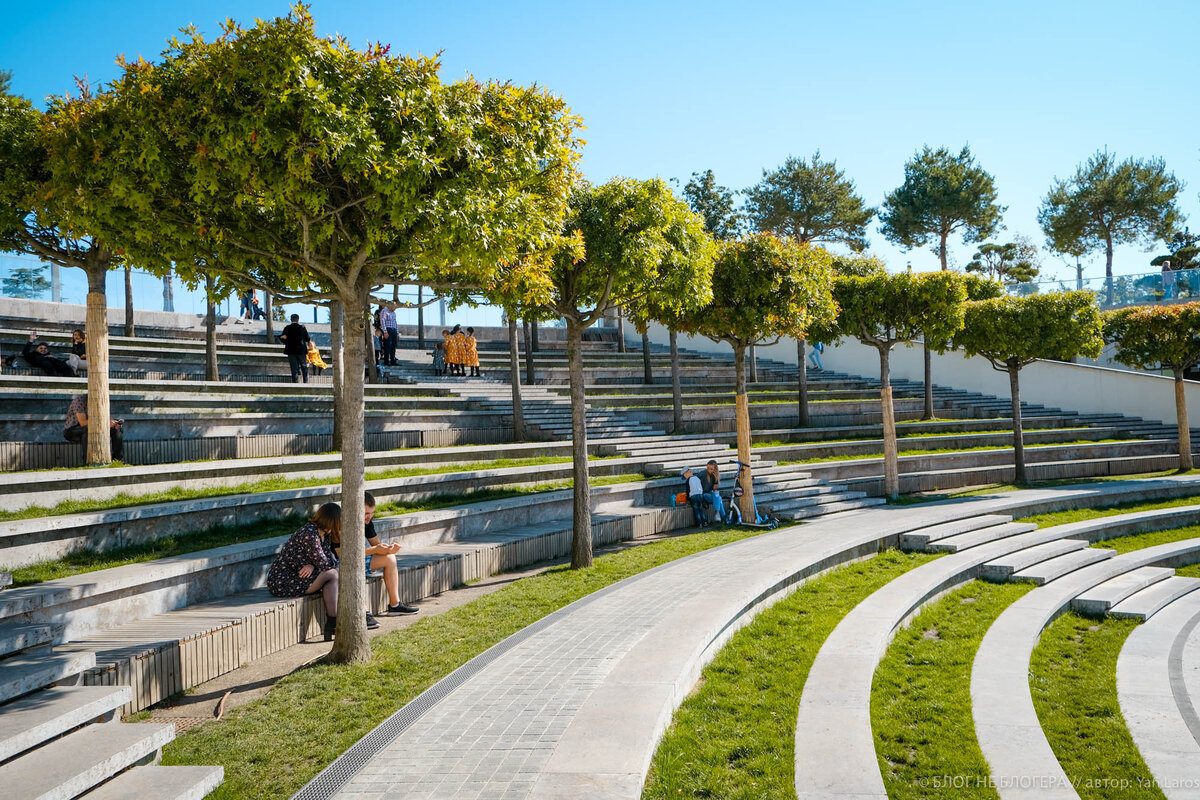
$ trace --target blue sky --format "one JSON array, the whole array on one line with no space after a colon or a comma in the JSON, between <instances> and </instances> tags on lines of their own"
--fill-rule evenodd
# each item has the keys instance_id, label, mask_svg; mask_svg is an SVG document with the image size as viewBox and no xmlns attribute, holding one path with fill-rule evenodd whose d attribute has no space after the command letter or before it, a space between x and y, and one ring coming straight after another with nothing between
<instances>
[{"instance_id":1,"label":"blue sky","mask_svg":"<svg viewBox=\"0 0 1200 800\"><path fill-rule=\"evenodd\" d=\"M584 172L596 182L615 176L681 178L710 167L730 189L749 186L791 154L835 157L871 206L902 181L904 161L923 145L970 146L981 165L995 175L1007 227L1000 240L1018 231L1041 242L1035 212L1053 177L1065 177L1094 151L1106 147L1120 156L1159 157L1187 184L1180 206L1200 229L1200 109L1195 101L1200 2L883 2L827 3L793 2L380 2L329 0L312 3L320 32L341 33L357 44L379 40L407 53L442 53L444 79L466 76L539 83L564 96L587 125ZM77 74L97 83L115 76L114 55L156 57L175 30L191 22L210 34L227 15L243 22L287 12L287 2L106 0L21 3L5 0L0 27L0 67L14 70L14 90L35 99L69 90ZM934 269L938 263L929 248L905 254L885 242L872 222L871 246L893 268ZM1148 271L1149 254L1130 246L1117 251L1117 274ZM1047 253L1043 270L1055 277L1073 275L1064 262ZM969 260L974 247L956 242L951 253L960 266ZM1085 258L1086 275L1103 275L1103 257Z\"/></svg>"}]
</instances>

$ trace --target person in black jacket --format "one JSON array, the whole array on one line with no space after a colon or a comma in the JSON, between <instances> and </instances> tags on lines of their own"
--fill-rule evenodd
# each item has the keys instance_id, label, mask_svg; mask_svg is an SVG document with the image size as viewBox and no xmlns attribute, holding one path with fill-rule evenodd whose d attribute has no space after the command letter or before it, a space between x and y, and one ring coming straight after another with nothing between
<instances>
[{"instance_id":1,"label":"person in black jacket","mask_svg":"<svg viewBox=\"0 0 1200 800\"><path fill-rule=\"evenodd\" d=\"M38 335L34 332L29 334L29 339L22 352L22 357L31 367L42 370L47 376L75 377L76 373L66 362L50 355L48 346L43 342L35 343Z\"/></svg>"},{"instance_id":2,"label":"person in black jacket","mask_svg":"<svg viewBox=\"0 0 1200 800\"><path fill-rule=\"evenodd\" d=\"M291 314L291 322L281 333L280 338L284 344L284 352L288 356L292 379L293 383L299 382L299 376L303 373L303 382L308 383L308 373L307 354L310 338L307 329L299 323L299 314Z\"/></svg>"}]
</instances>

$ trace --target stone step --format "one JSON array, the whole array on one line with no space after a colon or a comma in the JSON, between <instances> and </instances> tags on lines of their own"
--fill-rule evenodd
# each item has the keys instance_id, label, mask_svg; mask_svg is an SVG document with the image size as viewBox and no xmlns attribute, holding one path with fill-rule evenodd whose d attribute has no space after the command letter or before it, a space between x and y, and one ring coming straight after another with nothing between
<instances>
[{"instance_id":1,"label":"stone step","mask_svg":"<svg viewBox=\"0 0 1200 800\"><path fill-rule=\"evenodd\" d=\"M83 800L129 800L133 798L152 798L156 800L201 800L222 783L224 775L222 766L174 766L168 767L152 765L132 769L87 794Z\"/></svg>"},{"instance_id":2,"label":"stone step","mask_svg":"<svg viewBox=\"0 0 1200 800\"><path fill-rule=\"evenodd\" d=\"M1061 539L1034 546L986 563L981 568L981 577L996 582L1004 582L1010 579L1013 574L1048 559L1088 547L1088 542L1081 539Z\"/></svg>"},{"instance_id":3,"label":"stone step","mask_svg":"<svg viewBox=\"0 0 1200 800\"><path fill-rule=\"evenodd\" d=\"M1200 588L1200 578L1173 575L1136 592L1112 606L1109 610L1109 615L1114 617L1146 620L1174 601Z\"/></svg>"},{"instance_id":4,"label":"stone step","mask_svg":"<svg viewBox=\"0 0 1200 800\"><path fill-rule=\"evenodd\" d=\"M881 498L864 497L860 499L847 500L800 508L776 513L777 518L788 520L801 520L849 511L859 510L885 504L885 500Z\"/></svg>"},{"instance_id":5,"label":"stone step","mask_svg":"<svg viewBox=\"0 0 1200 800\"><path fill-rule=\"evenodd\" d=\"M990 526L976 530L942 538L929 544L927 548L930 552L956 552L1000 539L1029 532L1038 529L1036 525L1028 523L1005 523L998 525Z\"/></svg>"},{"instance_id":6,"label":"stone step","mask_svg":"<svg viewBox=\"0 0 1200 800\"><path fill-rule=\"evenodd\" d=\"M925 548L931 543L949 537L1011 522L1012 517L1007 515L983 515L933 526L902 534L900 540L901 548L907 550L920 550Z\"/></svg>"},{"instance_id":7,"label":"stone step","mask_svg":"<svg viewBox=\"0 0 1200 800\"><path fill-rule=\"evenodd\" d=\"M1174 575L1174 568L1147 566L1135 569L1112 578L1075 597L1071 603L1071 609L1083 615L1101 616L1107 613L1110 608L1132 595L1154 584L1165 580Z\"/></svg>"},{"instance_id":8,"label":"stone step","mask_svg":"<svg viewBox=\"0 0 1200 800\"><path fill-rule=\"evenodd\" d=\"M0 761L4 761L19 753L40 745L68 731L110 715L131 699L131 689L126 686L61 686L27 695L0 708Z\"/></svg>"},{"instance_id":9,"label":"stone step","mask_svg":"<svg viewBox=\"0 0 1200 800\"><path fill-rule=\"evenodd\" d=\"M823 505L832 504L861 499L867 497L863 492L832 492L808 496L790 497L777 502L765 503L760 503L760 510L768 510L772 513L778 515L788 514L796 510Z\"/></svg>"},{"instance_id":10,"label":"stone step","mask_svg":"<svg viewBox=\"0 0 1200 800\"><path fill-rule=\"evenodd\" d=\"M1115 550L1089 547L1040 562L1017 572L1011 576L1011 580L1031 582L1038 585L1042 585L1083 567L1111 558L1117 554Z\"/></svg>"},{"instance_id":11,"label":"stone step","mask_svg":"<svg viewBox=\"0 0 1200 800\"><path fill-rule=\"evenodd\" d=\"M58 641L61 636L63 630L62 626L44 625L6 625L0 628L0 656L6 656L26 649L49 644Z\"/></svg>"},{"instance_id":12,"label":"stone step","mask_svg":"<svg viewBox=\"0 0 1200 800\"><path fill-rule=\"evenodd\" d=\"M152 724L109 722L85 727L14 760L0 766L0 784L10 796L43 800L70 800L126 769L145 760L154 758L160 749L174 738L174 726L170 724Z\"/></svg>"},{"instance_id":13,"label":"stone step","mask_svg":"<svg viewBox=\"0 0 1200 800\"><path fill-rule=\"evenodd\" d=\"M16 656L0 661L0 702L4 702L55 683L69 679L94 666L95 662L94 654L88 653L50 653L25 656Z\"/></svg>"}]
</instances>

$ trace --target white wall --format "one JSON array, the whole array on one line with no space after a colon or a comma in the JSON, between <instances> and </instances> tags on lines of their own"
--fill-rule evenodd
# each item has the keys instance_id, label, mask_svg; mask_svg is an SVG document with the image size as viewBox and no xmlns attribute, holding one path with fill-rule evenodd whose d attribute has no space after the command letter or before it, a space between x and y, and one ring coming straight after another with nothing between
<instances>
[{"instance_id":1,"label":"white wall","mask_svg":"<svg viewBox=\"0 0 1200 800\"><path fill-rule=\"evenodd\" d=\"M1118 413L1175 425L1173 378L1149 373L1089 365L1042 361L1030 365L1021 370L1021 395L1024 402L1086 413ZM963 390L981 392L1007 399L1009 395L1008 373L993 370L989 362L982 358L968 358L958 351L932 355L933 383ZM877 350L848 338L827 348L821 359L828 369L878 379L879 361ZM923 381L923 348L919 345L908 347L897 345L891 355L891 372L894 377ZM727 344L680 334L678 340L680 348L730 357L733 349ZM757 349L760 356L791 364L797 363L796 340L785 339L774 345ZM1200 423L1200 382L1185 381L1189 421L1194 426ZM662 326L652 325L649 332L652 343L669 344L668 332Z\"/></svg>"}]
</instances>

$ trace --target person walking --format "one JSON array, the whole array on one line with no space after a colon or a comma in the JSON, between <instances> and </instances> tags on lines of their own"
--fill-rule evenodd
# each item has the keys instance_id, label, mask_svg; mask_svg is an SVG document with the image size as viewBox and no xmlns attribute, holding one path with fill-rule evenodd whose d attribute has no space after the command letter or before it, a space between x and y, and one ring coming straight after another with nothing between
<instances>
[{"instance_id":1,"label":"person walking","mask_svg":"<svg viewBox=\"0 0 1200 800\"><path fill-rule=\"evenodd\" d=\"M819 371L823 371L823 366L821 356L825 349L824 343L819 342L814 342L809 351L809 362L812 367Z\"/></svg>"},{"instance_id":2,"label":"person walking","mask_svg":"<svg viewBox=\"0 0 1200 800\"><path fill-rule=\"evenodd\" d=\"M385 336L381 338L383 353L383 365L397 366L396 352L398 337L398 327L394 312L390 307L380 304L379 309L379 324Z\"/></svg>"},{"instance_id":3,"label":"person walking","mask_svg":"<svg viewBox=\"0 0 1200 800\"><path fill-rule=\"evenodd\" d=\"M308 383L308 368L307 355L310 338L306 327L300 324L298 314L292 314L290 318L291 322L281 333L280 338L284 344L284 351L288 358L291 372L292 382L297 384L302 373L304 383Z\"/></svg>"}]
</instances>

